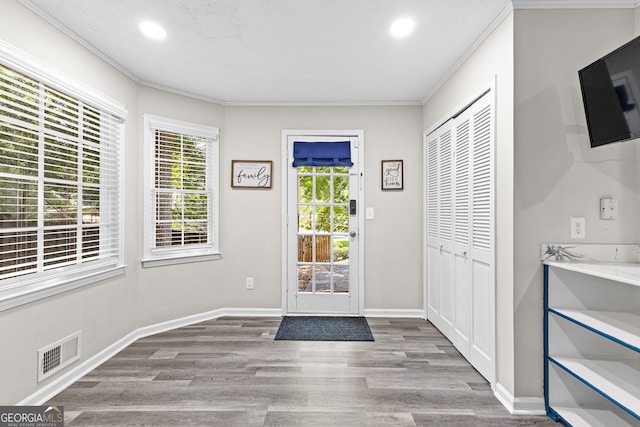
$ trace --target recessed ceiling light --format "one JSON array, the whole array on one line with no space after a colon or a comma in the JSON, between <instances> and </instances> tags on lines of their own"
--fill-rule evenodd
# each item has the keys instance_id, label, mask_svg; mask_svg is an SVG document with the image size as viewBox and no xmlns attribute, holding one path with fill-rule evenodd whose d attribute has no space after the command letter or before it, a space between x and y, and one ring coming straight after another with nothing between
<instances>
[{"instance_id":1,"label":"recessed ceiling light","mask_svg":"<svg viewBox=\"0 0 640 427\"><path fill-rule=\"evenodd\" d=\"M164 28L157 24L148 21L146 22L142 22L139 27L142 33L151 38L156 39L161 39L165 38L167 33Z\"/></svg>"},{"instance_id":2,"label":"recessed ceiling light","mask_svg":"<svg viewBox=\"0 0 640 427\"><path fill-rule=\"evenodd\" d=\"M394 36L399 37L405 36L412 32L415 26L415 22L409 18L402 18L404 19L399 19L394 22L390 27L390 31Z\"/></svg>"}]
</instances>

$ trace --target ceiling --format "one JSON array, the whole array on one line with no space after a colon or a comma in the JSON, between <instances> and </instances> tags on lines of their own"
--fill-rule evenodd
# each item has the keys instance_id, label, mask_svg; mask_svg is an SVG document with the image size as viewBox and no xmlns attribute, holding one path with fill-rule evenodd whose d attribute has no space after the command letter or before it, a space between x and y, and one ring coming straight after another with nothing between
<instances>
[{"instance_id":1,"label":"ceiling","mask_svg":"<svg viewBox=\"0 0 640 427\"><path fill-rule=\"evenodd\" d=\"M140 83L173 91L224 104L286 103L319 104L403 104L422 103L461 59L477 44L478 40L511 2L507 0L18 0ZM402 17L412 17L416 24L414 32L402 39L391 36L389 30L392 21ZM167 37L161 41L145 38L138 29L139 23L146 20L161 24L167 30Z\"/></svg>"}]
</instances>

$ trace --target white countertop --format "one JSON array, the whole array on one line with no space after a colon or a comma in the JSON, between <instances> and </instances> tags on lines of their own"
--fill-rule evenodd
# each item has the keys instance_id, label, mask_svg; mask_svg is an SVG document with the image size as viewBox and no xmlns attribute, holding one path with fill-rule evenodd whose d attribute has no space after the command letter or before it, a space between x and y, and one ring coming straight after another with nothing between
<instances>
[{"instance_id":1,"label":"white countertop","mask_svg":"<svg viewBox=\"0 0 640 427\"><path fill-rule=\"evenodd\" d=\"M640 263L617 263L595 262L567 262L545 261L543 263L550 266L603 278L628 284L640 287Z\"/></svg>"}]
</instances>

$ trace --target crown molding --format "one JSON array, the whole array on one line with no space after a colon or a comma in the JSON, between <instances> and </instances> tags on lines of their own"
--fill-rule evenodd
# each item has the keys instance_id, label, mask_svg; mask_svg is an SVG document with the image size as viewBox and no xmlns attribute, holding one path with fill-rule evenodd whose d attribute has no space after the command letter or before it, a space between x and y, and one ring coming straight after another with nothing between
<instances>
[{"instance_id":1,"label":"crown molding","mask_svg":"<svg viewBox=\"0 0 640 427\"><path fill-rule=\"evenodd\" d=\"M223 106L226 105L226 102L222 100L193 93L194 92L185 91L147 81L142 80L137 82L142 86L148 87L183 96L219 105Z\"/></svg>"},{"instance_id":2,"label":"crown molding","mask_svg":"<svg viewBox=\"0 0 640 427\"><path fill-rule=\"evenodd\" d=\"M227 101L201 95L191 92L181 90L147 81L141 81L138 83L142 86L156 89L195 99L226 107L301 107L338 107L342 106L346 107L355 106L420 106L424 104L420 100L398 101Z\"/></svg>"},{"instance_id":3,"label":"crown molding","mask_svg":"<svg viewBox=\"0 0 640 427\"><path fill-rule=\"evenodd\" d=\"M460 58L456 62L440 80L427 94L422 100L422 105L425 105L429 100L453 75L486 40L507 17L512 14L513 10L512 2L508 2L507 4L479 36L476 38L474 42Z\"/></svg>"},{"instance_id":4,"label":"crown molding","mask_svg":"<svg viewBox=\"0 0 640 427\"><path fill-rule=\"evenodd\" d=\"M415 100L413 101L257 101L253 102L237 101L228 101L223 104L226 106L255 107L340 107L374 106L422 106L423 102L419 100Z\"/></svg>"},{"instance_id":5,"label":"crown molding","mask_svg":"<svg viewBox=\"0 0 640 427\"><path fill-rule=\"evenodd\" d=\"M536 9L591 9L606 8L610 9L627 8L635 8L640 6L640 0L512 0L513 9L517 10Z\"/></svg>"},{"instance_id":6,"label":"crown molding","mask_svg":"<svg viewBox=\"0 0 640 427\"><path fill-rule=\"evenodd\" d=\"M98 57L133 81L139 84L141 83L141 79L137 76L108 56L99 50L94 46L79 35L71 30L59 21L54 18L37 6L29 0L16 0L21 4L28 9L69 37Z\"/></svg>"}]
</instances>

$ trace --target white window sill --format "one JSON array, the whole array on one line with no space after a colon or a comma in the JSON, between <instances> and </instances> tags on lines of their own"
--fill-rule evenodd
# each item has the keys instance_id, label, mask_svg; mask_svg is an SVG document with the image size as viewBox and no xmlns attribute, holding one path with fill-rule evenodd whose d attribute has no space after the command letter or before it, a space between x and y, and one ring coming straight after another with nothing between
<instances>
[{"instance_id":1,"label":"white window sill","mask_svg":"<svg viewBox=\"0 0 640 427\"><path fill-rule=\"evenodd\" d=\"M142 267L146 268L163 266L180 264L216 260L222 259L222 255L219 253L212 253L211 254L185 255L175 256L177 255L142 259Z\"/></svg>"},{"instance_id":2,"label":"white window sill","mask_svg":"<svg viewBox=\"0 0 640 427\"><path fill-rule=\"evenodd\" d=\"M67 274L63 276L50 278L12 287L4 290L0 290L0 312L7 310L79 288L85 286L114 277L124 275L126 265L112 265L99 268L92 268Z\"/></svg>"}]
</instances>

